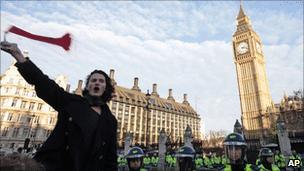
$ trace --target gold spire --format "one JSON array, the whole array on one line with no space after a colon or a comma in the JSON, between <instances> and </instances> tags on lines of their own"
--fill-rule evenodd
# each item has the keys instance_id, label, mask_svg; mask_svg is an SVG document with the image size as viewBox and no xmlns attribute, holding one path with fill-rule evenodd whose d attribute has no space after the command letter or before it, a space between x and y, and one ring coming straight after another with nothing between
<instances>
[{"instance_id":1,"label":"gold spire","mask_svg":"<svg viewBox=\"0 0 304 171\"><path fill-rule=\"evenodd\" d=\"M242 5L242 0L240 2L240 9L239 13L237 17L237 19L240 19L246 16L243 10Z\"/></svg>"}]
</instances>

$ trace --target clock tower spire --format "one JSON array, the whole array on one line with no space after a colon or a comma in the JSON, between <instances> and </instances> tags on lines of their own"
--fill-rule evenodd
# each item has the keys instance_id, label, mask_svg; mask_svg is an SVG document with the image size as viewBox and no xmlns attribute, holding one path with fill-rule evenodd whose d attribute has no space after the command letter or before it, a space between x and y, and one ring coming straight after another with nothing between
<instances>
[{"instance_id":1,"label":"clock tower spire","mask_svg":"<svg viewBox=\"0 0 304 171\"><path fill-rule=\"evenodd\" d=\"M271 102L272 102L269 90L269 86L266 74L264 55L262 49L262 45L261 40L257 33L253 29L249 17L245 14L241 0L240 9L237 18L237 27L235 32L233 35L233 41L234 62L236 66L237 79L238 83L239 95L241 107L242 120L242 124L244 128L244 134L248 140L257 140L263 139L263 135L267 133L265 132L269 127L269 122L264 118L266 114L267 107L271 106Z\"/></svg>"}]
</instances>

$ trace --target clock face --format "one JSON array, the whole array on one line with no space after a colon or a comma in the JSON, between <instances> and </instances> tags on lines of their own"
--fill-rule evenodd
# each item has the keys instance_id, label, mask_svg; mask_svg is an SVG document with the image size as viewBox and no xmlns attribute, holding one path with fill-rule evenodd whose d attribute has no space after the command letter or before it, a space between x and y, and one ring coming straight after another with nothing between
<instances>
[{"instance_id":1,"label":"clock face","mask_svg":"<svg viewBox=\"0 0 304 171\"><path fill-rule=\"evenodd\" d=\"M256 46L257 52L261 53L262 52L260 44L257 42L256 41Z\"/></svg>"},{"instance_id":2,"label":"clock face","mask_svg":"<svg viewBox=\"0 0 304 171\"><path fill-rule=\"evenodd\" d=\"M247 52L248 50L248 44L246 42L242 42L238 45L237 50L237 51L239 54L243 54Z\"/></svg>"}]
</instances>

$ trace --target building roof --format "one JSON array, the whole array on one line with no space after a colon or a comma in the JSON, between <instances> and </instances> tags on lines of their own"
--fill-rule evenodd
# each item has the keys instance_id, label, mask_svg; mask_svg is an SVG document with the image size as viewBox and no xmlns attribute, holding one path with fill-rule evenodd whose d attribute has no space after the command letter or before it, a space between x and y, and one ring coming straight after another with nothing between
<instances>
[{"instance_id":1,"label":"building roof","mask_svg":"<svg viewBox=\"0 0 304 171\"><path fill-rule=\"evenodd\" d=\"M168 111L191 116L198 117L197 113L196 112L189 104L179 103L172 100L165 99L154 95L151 95L149 99L151 105L150 106L151 109L165 110ZM134 90L126 88L116 85L115 88L115 95L113 99L111 100L118 101L123 101L136 104L139 104L146 107L148 98L147 98L146 94L139 91Z\"/></svg>"}]
</instances>

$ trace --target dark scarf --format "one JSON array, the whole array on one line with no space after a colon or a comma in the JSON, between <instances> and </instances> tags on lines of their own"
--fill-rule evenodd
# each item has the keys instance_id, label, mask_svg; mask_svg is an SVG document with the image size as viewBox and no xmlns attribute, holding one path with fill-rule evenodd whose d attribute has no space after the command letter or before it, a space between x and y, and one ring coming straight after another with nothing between
<instances>
[{"instance_id":1,"label":"dark scarf","mask_svg":"<svg viewBox=\"0 0 304 171\"><path fill-rule=\"evenodd\" d=\"M88 104L89 102L90 106L101 106L105 104L105 103L102 98L101 96L93 96L88 93L89 92L84 92L83 96L86 100L87 98Z\"/></svg>"}]
</instances>

